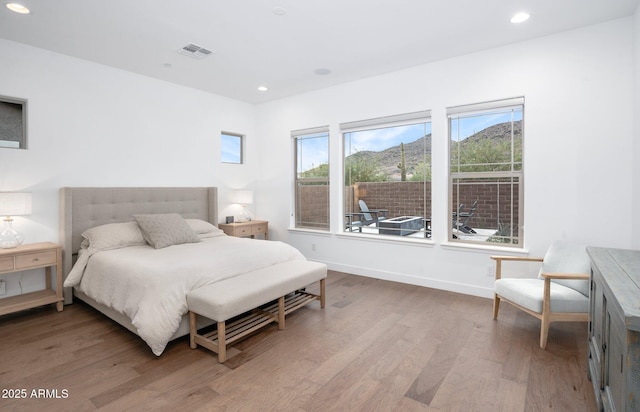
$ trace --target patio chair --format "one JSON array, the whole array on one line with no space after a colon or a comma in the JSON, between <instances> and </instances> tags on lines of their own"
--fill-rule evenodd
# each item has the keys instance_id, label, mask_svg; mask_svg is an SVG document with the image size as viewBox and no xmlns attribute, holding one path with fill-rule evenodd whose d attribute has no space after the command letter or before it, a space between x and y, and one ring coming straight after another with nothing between
<instances>
[{"instance_id":1,"label":"patio chair","mask_svg":"<svg viewBox=\"0 0 640 412\"><path fill-rule=\"evenodd\" d=\"M541 320L540 345L542 349L546 348L550 322L573 321L588 321L590 278L590 260L584 246L563 242L554 242L550 247L543 258L508 256L492 256L491 259L496 260L495 287L493 313L494 319L497 319L500 301L503 300L531 315ZM542 262L538 278L502 278L502 264L507 261Z\"/></svg>"},{"instance_id":2,"label":"patio chair","mask_svg":"<svg viewBox=\"0 0 640 412\"><path fill-rule=\"evenodd\" d=\"M453 227L464 233L470 234L471 233L476 233L476 231L468 225L469 220L472 217L477 206L478 200L476 199L473 203L471 207L468 212L462 212L464 206L464 202L459 205L458 211L453 213Z\"/></svg>"},{"instance_id":3,"label":"patio chair","mask_svg":"<svg viewBox=\"0 0 640 412\"><path fill-rule=\"evenodd\" d=\"M368 226L374 223L377 227L380 220L386 219L387 209L369 209L365 201L361 199L359 201L360 212L346 213L347 221L347 227L351 232L355 226L362 233L362 226Z\"/></svg>"}]
</instances>

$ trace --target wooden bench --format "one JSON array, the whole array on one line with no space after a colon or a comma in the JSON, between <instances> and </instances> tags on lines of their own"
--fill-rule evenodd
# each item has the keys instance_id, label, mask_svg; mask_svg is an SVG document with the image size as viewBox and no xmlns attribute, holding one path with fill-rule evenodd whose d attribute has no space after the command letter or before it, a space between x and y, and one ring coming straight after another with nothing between
<instances>
[{"instance_id":1,"label":"wooden bench","mask_svg":"<svg viewBox=\"0 0 640 412\"><path fill-rule=\"evenodd\" d=\"M218 354L218 360L221 364L226 361L226 347L233 342L273 322L278 322L280 330L285 328L285 315L315 300L319 300L323 309L325 305L325 282L327 271L326 265L320 263L303 260L295 260L274 265L208 285L190 292L187 296L190 328L190 347L195 348L200 345ZM198 315L217 321L217 329L201 335L197 332L196 321ZM303 290L307 285L320 281L320 293L316 295ZM246 315L234 320L227 326L226 321L246 313ZM259 308L276 300L276 304Z\"/></svg>"}]
</instances>

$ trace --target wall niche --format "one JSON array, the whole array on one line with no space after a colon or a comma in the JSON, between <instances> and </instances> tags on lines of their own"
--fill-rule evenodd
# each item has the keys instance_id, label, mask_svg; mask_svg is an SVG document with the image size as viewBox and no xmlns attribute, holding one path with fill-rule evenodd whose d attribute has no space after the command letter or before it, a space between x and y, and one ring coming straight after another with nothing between
<instances>
[{"instance_id":1,"label":"wall niche","mask_svg":"<svg viewBox=\"0 0 640 412\"><path fill-rule=\"evenodd\" d=\"M3 96L0 95L0 148L8 148L27 149L27 100L23 99Z\"/></svg>"}]
</instances>

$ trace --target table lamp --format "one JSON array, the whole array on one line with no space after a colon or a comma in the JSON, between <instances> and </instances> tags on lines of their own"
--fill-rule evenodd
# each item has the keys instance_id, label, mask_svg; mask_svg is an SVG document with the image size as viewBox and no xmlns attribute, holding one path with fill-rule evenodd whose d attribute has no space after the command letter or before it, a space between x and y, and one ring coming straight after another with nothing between
<instances>
[{"instance_id":1,"label":"table lamp","mask_svg":"<svg viewBox=\"0 0 640 412\"><path fill-rule=\"evenodd\" d=\"M24 242L24 235L13 229L12 223L13 221L12 216L31 215L32 205L32 200L31 193L19 192L0 192L0 216L5 216L4 221L4 227L0 234L0 248L13 248L18 246Z\"/></svg>"},{"instance_id":2,"label":"table lamp","mask_svg":"<svg viewBox=\"0 0 640 412\"><path fill-rule=\"evenodd\" d=\"M251 216L247 209L246 210L246 205L253 203L253 192L249 190L234 190L231 194L232 202L238 204L242 205L242 210L237 220L239 222L244 222L251 221Z\"/></svg>"}]
</instances>

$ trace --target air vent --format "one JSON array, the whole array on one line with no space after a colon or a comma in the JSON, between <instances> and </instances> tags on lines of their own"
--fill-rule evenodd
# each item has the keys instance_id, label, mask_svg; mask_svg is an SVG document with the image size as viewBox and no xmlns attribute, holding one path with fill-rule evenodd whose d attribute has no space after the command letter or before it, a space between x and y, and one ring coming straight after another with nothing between
<instances>
[{"instance_id":1,"label":"air vent","mask_svg":"<svg viewBox=\"0 0 640 412\"><path fill-rule=\"evenodd\" d=\"M188 44L177 51L180 53L187 56L191 57L195 59L202 59L213 53L212 51L196 45L192 44Z\"/></svg>"}]
</instances>

